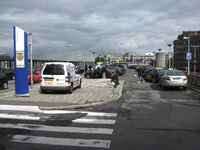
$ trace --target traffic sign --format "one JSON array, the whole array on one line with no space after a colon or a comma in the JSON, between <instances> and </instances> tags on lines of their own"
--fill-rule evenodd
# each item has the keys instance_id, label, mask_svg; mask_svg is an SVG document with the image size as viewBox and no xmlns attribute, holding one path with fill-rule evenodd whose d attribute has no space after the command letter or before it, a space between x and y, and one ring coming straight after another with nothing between
<instances>
[{"instance_id":1,"label":"traffic sign","mask_svg":"<svg viewBox=\"0 0 200 150\"><path fill-rule=\"evenodd\" d=\"M192 53L187 53L187 57L186 58L187 60L191 60L192 58Z\"/></svg>"}]
</instances>

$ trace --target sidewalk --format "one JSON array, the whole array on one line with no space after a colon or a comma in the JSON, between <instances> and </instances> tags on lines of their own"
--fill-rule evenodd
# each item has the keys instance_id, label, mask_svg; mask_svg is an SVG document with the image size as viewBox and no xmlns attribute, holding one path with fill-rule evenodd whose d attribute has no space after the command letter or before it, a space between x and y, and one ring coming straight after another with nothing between
<instances>
[{"instance_id":1,"label":"sidewalk","mask_svg":"<svg viewBox=\"0 0 200 150\"><path fill-rule=\"evenodd\" d=\"M33 87L29 86L29 92L30 96L28 97L14 97L15 91L8 92L5 94L1 94L1 99L8 101L17 101L40 102L51 103L51 105L43 106L38 106L43 110L52 110L73 109L91 107L101 105L112 102L120 100L122 96L122 92L124 84L124 81L122 80L119 81L120 85L118 85L115 89L110 83L110 79L89 79L83 78L82 81L82 86L79 90L79 88L74 89L73 93L69 94L65 92L49 92L45 94L41 93L40 88L40 84L34 84L34 86Z\"/></svg>"}]
</instances>

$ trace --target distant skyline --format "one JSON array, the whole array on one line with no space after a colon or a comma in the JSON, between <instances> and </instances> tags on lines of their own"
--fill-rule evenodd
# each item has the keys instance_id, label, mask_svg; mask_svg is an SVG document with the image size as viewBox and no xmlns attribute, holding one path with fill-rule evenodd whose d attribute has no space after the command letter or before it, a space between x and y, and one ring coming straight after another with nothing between
<instances>
[{"instance_id":1,"label":"distant skyline","mask_svg":"<svg viewBox=\"0 0 200 150\"><path fill-rule=\"evenodd\" d=\"M117 56L118 55L122 56L127 52L141 54L156 52L161 48L163 52L167 53L169 50L168 44L172 44L183 31L196 31L200 30L199 24L200 22L200 0L179 0L175 1L171 0L163 0L165 1L156 0L73 0L0 0L0 22L1 26L0 31L0 53L8 54L12 57L14 56L13 39L13 27L14 25L32 34L33 44L33 59L46 59L67 60L67 45L72 45L72 47L68 47L69 60L83 60L84 52L87 52L86 56L86 60L92 60L93 52L95 52L95 57L108 54ZM173 50L173 46L170 47L171 51Z\"/></svg>"}]
</instances>

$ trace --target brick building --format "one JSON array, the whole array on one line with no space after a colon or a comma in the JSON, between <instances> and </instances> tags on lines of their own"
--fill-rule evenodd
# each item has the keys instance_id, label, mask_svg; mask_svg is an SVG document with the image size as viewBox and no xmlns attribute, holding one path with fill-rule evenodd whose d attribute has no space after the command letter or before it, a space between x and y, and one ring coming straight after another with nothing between
<instances>
[{"instance_id":1,"label":"brick building","mask_svg":"<svg viewBox=\"0 0 200 150\"><path fill-rule=\"evenodd\" d=\"M196 65L196 71L199 72L200 72L200 47L197 47L198 45L200 46L200 31L182 31L184 32L180 35L178 35L177 40L174 41L174 67L178 69L187 70L188 64L188 60L186 59L186 55L188 52L188 42L190 42L190 53L192 53L192 59L190 62L190 71L194 71L195 65ZM188 39L184 39L184 37L189 37L189 41ZM196 60L196 64L195 61L195 59ZM196 48L196 53L195 51ZM196 59L195 58L196 55Z\"/></svg>"}]
</instances>

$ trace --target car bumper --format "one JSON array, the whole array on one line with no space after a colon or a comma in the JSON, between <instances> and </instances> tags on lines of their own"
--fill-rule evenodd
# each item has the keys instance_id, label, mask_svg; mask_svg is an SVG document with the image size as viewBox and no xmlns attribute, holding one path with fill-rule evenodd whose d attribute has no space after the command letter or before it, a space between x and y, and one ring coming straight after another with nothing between
<instances>
[{"instance_id":1,"label":"car bumper","mask_svg":"<svg viewBox=\"0 0 200 150\"><path fill-rule=\"evenodd\" d=\"M187 82L164 82L164 86L171 87L169 86L174 87L186 87L187 86Z\"/></svg>"},{"instance_id":2,"label":"car bumper","mask_svg":"<svg viewBox=\"0 0 200 150\"><path fill-rule=\"evenodd\" d=\"M69 86L40 86L41 91L42 90L46 90L59 91L66 91L70 90L71 87Z\"/></svg>"}]
</instances>

